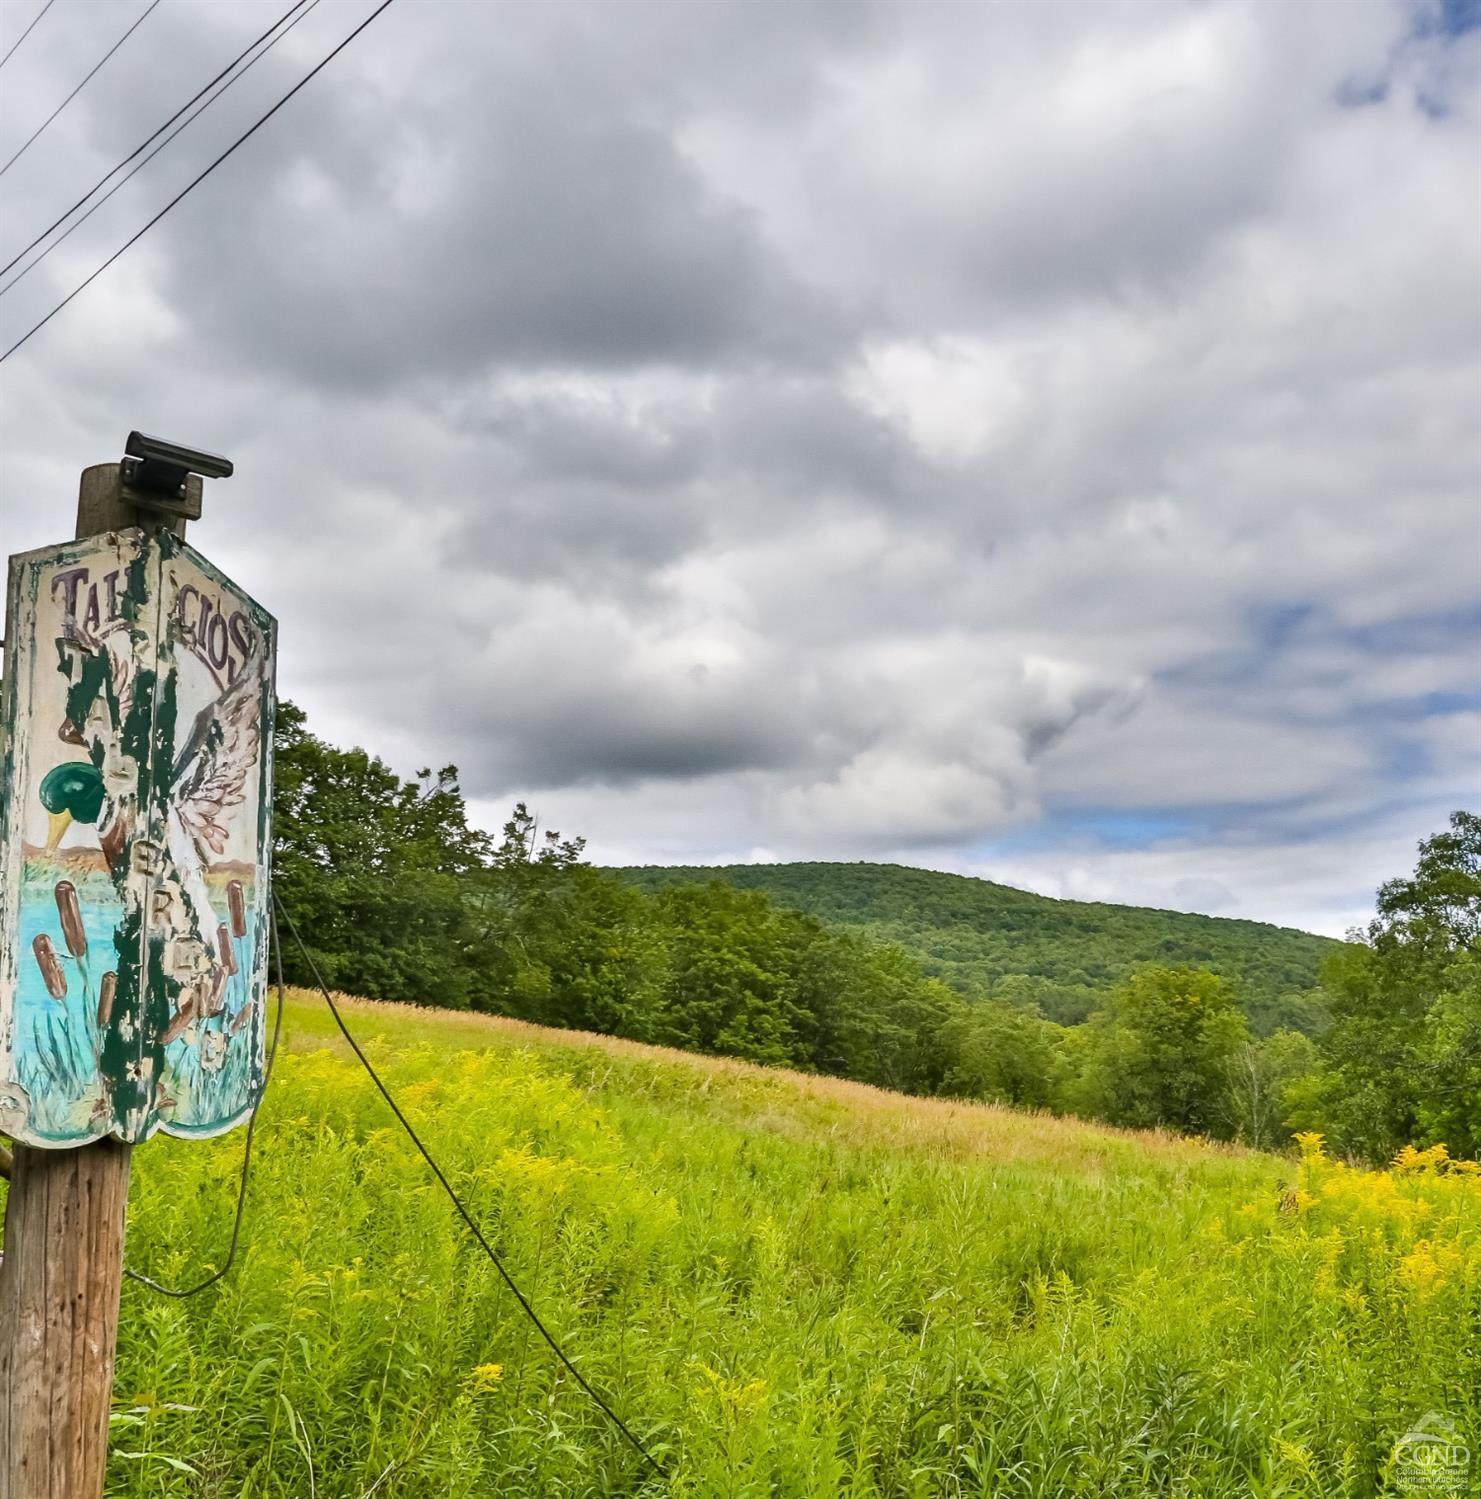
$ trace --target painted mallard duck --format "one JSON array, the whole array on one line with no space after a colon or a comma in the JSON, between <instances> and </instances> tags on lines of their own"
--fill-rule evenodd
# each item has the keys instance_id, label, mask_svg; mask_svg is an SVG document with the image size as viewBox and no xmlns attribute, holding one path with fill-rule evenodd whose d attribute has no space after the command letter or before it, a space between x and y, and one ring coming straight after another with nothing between
<instances>
[{"instance_id":1,"label":"painted mallard duck","mask_svg":"<svg viewBox=\"0 0 1481 1499\"><path fill-rule=\"evenodd\" d=\"M97 823L102 813L107 791L101 774L90 762L67 762L52 769L43 780L39 789L39 797L49 817L47 850L56 850L73 821L88 825Z\"/></svg>"}]
</instances>

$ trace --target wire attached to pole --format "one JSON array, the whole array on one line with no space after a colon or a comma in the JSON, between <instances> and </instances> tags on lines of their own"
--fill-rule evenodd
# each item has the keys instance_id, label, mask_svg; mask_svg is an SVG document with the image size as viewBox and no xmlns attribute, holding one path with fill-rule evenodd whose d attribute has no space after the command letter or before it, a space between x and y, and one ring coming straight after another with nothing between
<instances>
[{"instance_id":1,"label":"wire attached to pole","mask_svg":"<svg viewBox=\"0 0 1481 1499\"><path fill-rule=\"evenodd\" d=\"M138 231L0 356L1 365L45 326L225 161L360 34L386 10L393 0L382 0L378 7L254 123L160 210Z\"/></svg>"},{"instance_id":2,"label":"wire attached to pole","mask_svg":"<svg viewBox=\"0 0 1481 1499\"><path fill-rule=\"evenodd\" d=\"M83 79L62 102L0 168L0 176L4 175L63 111L138 28L161 1L152 0L148 6Z\"/></svg>"},{"instance_id":3,"label":"wire attached to pole","mask_svg":"<svg viewBox=\"0 0 1481 1499\"><path fill-rule=\"evenodd\" d=\"M45 4L16 41L0 59L0 68L4 67L14 53L25 40L55 2L55 0L46 0Z\"/></svg>"},{"instance_id":4,"label":"wire attached to pole","mask_svg":"<svg viewBox=\"0 0 1481 1499\"><path fill-rule=\"evenodd\" d=\"M311 953L275 889L273 896L276 912L282 916L341 1034L451 1201L461 1218L538 1332L568 1372L640 1456L662 1478L668 1479L668 1472L580 1372L522 1292L439 1165L403 1113L395 1099L348 1028Z\"/></svg>"},{"instance_id":5,"label":"wire attached to pole","mask_svg":"<svg viewBox=\"0 0 1481 1499\"><path fill-rule=\"evenodd\" d=\"M137 159L149 146L207 93L241 65L244 59L284 25L295 12L301 9L308 0L295 0L295 4L268 28L213 78L202 87L144 141L100 178L96 183L50 225L19 251L4 266L0 266L0 274L6 274L27 254L55 231L70 217L86 204L90 198L100 190L108 180ZM27 271L53 250L94 211L135 174L131 172L102 199L85 215L67 230L61 237L26 268ZM199 111L184 123L187 125L227 90L223 88ZM227 85L228 88L252 66L250 62L247 68L236 74ZM155 156L157 151L152 153L134 169L136 171ZM282 36L274 38L273 42L259 56L264 55ZM166 141L162 143L160 149L175 137L173 133ZM13 285L22 278L18 276L8 285ZM319 0L313 0L316 5ZM254 57L253 62L259 60Z\"/></svg>"},{"instance_id":6,"label":"wire attached to pole","mask_svg":"<svg viewBox=\"0 0 1481 1499\"><path fill-rule=\"evenodd\" d=\"M124 1275L160 1294L177 1299L186 1299L206 1290L224 1278L233 1266L238 1250L249 1179L255 1129L278 1050L286 998L281 944L275 914L271 919L272 938L276 954L278 1002L272 1037L265 1064L262 1091L247 1124L242 1164L230 1242L226 1258L219 1269L194 1286L182 1289L170 1287L125 1265Z\"/></svg>"}]
</instances>

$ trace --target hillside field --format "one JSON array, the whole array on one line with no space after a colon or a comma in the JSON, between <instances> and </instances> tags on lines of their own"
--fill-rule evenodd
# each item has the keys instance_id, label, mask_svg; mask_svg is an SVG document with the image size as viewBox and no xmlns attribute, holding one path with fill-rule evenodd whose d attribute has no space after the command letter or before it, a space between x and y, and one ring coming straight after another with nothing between
<instances>
[{"instance_id":1,"label":"hillside field","mask_svg":"<svg viewBox=\"0 0 1481 1499\"><path fill-rule=\"evenodd\" d=\"M1307 1031L1319 1027L1324 1016L1313 994L1322 960L1342 946L1333 939L1253 921L1111 904L1055 899L977 878L892 864L798 862L720 866L641 866L613 868L609 872L640 889L652 892L672 885L719 880L740 889L763 891L779 904L904 948L927 971L972 998L990 994L1037 1003L1047 1016L1064 1024L1080 1021L1108 990L1144 963L1206 967L1231 981L1257 1032L1265 1034L1285 1023Z\"/></svg>"},{"instance_id":2,"label":"hillside field","mask_svg":"<svg viewBox=\"0 0 1481 1499\"><path fill-rule=\"evenodd\" d=\"M1388 1493L1394 1441L1430 1410L1481 1437L1481 1181L1428 1153L1381 1174L1331 1164L1309 1140L1305 1164L1192 1141L936 1100L482 1017L355 1002L347 1014L511 1269L584 1371L671 1470L666 1482L643 1468L540 1343L346 1049L318 998L295 994L259 1130L242 1259L223 1286L184 1303L125 1286L109 1490L114 1499L465 1499L491 1495L956 1496L1331 1496ZM178 1285L214 1265L226 1244L241 1132L208 1144L157 1139L136 1152L128 1247L131 1264Z\"/></svg>"}]
</instances>

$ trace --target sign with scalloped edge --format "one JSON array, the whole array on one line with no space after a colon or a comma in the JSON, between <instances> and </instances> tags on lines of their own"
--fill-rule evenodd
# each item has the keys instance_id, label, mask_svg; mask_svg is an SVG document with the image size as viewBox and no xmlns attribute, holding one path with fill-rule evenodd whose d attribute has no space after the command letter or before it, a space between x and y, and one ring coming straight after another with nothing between
<instances>
[{"instance_id":1,"label":"sign with scalloped edge","mask_svg":"<svg viewBox=\"0 0 1481 1499\"><path fill-rule=\"evenodd\" d=\"M130 528L19 555L9 561L0 780L0 1130L31 1146L67 1148L107 1136L138 1143L158 1130L181 1136L214 1136L247 1119L263 1083L276 626L273 618L190 546L170 533Z\"/></svg>"}]
</instances>

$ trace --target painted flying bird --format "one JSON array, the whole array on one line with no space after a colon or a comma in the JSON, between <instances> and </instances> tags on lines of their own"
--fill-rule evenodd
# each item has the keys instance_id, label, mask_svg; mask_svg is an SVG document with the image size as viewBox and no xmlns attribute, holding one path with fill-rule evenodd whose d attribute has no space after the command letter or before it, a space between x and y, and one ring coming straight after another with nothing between
<instances>
[{"instance_id":1,"label":"painted flying bird","mask_svg":"<svg viewBox=\"0 0 1481 1499\"><path fill-rule=\"evenodd\" d=\"M221 922L204 879L211 860L226 851L231 813L247 799L247 776L256 764L260 731L260 684L250 657L232 683L198 713L170 770L162 846L152 854L150 931L161 940L170 977L181 986L176 1020L186 1022L205 1011L220 961L217 936ZM44 778L38 794L50 818L47 848L56 850L71 823L97 824L99 841L118 882L125 876L119 864L136 820L138 771L119 746L123 704L132 702L135 673L131 651L119 652L68 623L67 643L108 656L108 689L94 697L80 731L69 718L62 726L60 738L90 748L106 769L82 760L58 765ZM172 1022L167 1041L184 1029Z\"/></svg>"}]
</instances>

